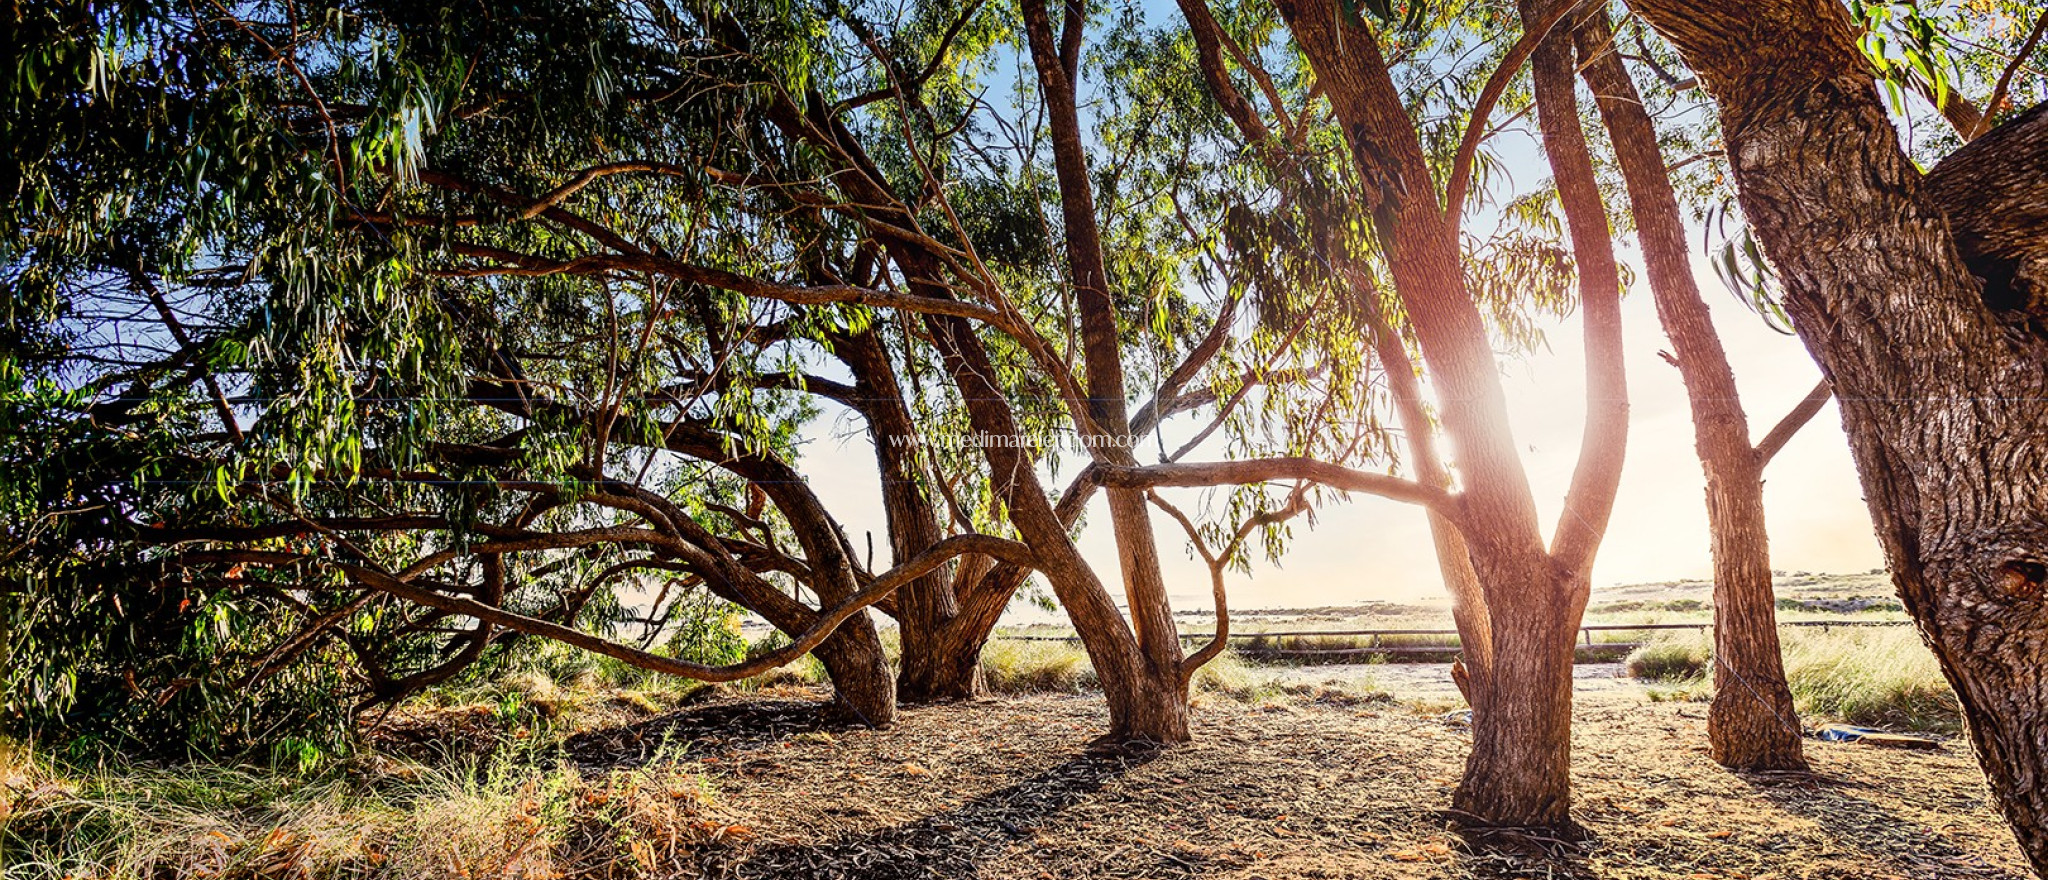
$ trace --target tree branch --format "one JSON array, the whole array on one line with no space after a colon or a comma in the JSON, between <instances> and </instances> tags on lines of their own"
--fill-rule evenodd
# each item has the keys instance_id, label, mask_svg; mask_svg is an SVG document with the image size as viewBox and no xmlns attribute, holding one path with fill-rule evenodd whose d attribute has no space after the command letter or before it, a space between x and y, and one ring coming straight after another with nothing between
<instances>
[{"instance_id":1,"label":"tree branch","mask_svg":"<svg viewBox=\"0 0 2048 880\"><path fill-rule=\"evenodd\" d=\"M1033 557L1028 548L1016 542L985 535L963 535L946 538L922 554L875 579L873 584L819 614L812 627L785 647L743 662L724 666L711 666L650 653L563 625L541 620L463 597L452 596L422 587L378 569L347 563L335 563L335 567L367 587L419 604L472 618L513 631L546 638L618 660L638 668L708 682L728 682L754 676L792 662L820 645L847 619L925 573L958 556L976 552L1021 565L1033 565Z\"/></svg>"},{"instance_id":2,"label":"tree branch","mask_svg":"<svg viewBox=\"0 0 2048 880\"><path fill-rule=\"evenodd\" d=\"M1831 383L1824 378L1756 444L1754 452L1759 470L1767 465L1804 425L1808 423L1824 406L1832 395Z\"/></svg>"},{"instance_id":3,"label":"tree branch","mask_svg":"<svg viewBox=\"0 0 2048 880\"><path fill-rule=\"evenodd\" d=\"M1399 501L1418 504L1449 513L1456 509L1456 497L1444 490L1397 477L1354 469L1305 457L1293 456L1223 462L1122 466L1097 463L1090 468L1091 478L1100 485L1117 488L1200 487L1249 484L1288 479L1309 480L1341 491L1367 493Z\"/></svg>"}]
</instances>

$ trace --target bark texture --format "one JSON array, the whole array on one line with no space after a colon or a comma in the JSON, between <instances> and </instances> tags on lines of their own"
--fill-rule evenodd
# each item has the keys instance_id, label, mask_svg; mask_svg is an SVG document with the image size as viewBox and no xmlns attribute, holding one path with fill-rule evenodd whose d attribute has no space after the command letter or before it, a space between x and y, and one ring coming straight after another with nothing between
<instances>
[{"instance_id":1,"label":"bark texture","mask_svg":"<svg viewBox=\"0 0 2048 880\"><path fill-rule=\"evenodd\" d=\"M1826 0L1780 0L1747 4L1632 0L1632 5L1682 52L1717 101L1745 214L1779 272L1794 325L1833 383L1874 520L1902 599L1954 686L1991 788L2037 870L2048 870L2048 616L2042 593L2048 574L2048 377L2048 344L2030 312L1986 294L1959 251L1956 230L1970 235L1968 215L1952 225L1912 162L1903 154L1840 7ZM1947 172L2032 187L2019 170L1958 167Z\"/></svg>"},{"instance_id":2,"label":"bark texture","mask_svg":"<svg viewBox=\"0 0 2048 880\"><path fill-rule=\"evenodd\" d=\"M1705 474L1714 576L1716 692L1709 714L1710 753L1722 765L1744 770L1798 770L1806 768L1795 709L1783 669L1776 623L1761 474L1765 459L1750 445L1750 429L1729 362L1693 275L1682 217L1649 114L1617 50L1605 8L1592 9L1576 32L1582 74L1594 94L1628 192L1649 283L1661 323L1673 347L1687 394L1695 432L1696 450Z\"/></svg>"}]
</instances>

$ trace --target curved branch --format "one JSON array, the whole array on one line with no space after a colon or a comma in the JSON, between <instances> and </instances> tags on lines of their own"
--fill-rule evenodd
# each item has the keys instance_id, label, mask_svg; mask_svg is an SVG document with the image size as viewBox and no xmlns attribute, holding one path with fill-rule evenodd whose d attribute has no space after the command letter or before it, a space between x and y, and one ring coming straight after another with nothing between
<instances>
[{"instance_id":1,"label":"curved branch","mask_svg":"<svg viewBox=\"0 0 2048 880\"><path fill-rule=\"evenodd\" d=\"M1563 2L1536 22L1537 26L1527 30L1509 50L1483 86L1460 141L1446 188L1444 211L1453 226L1457 226L1469 185L1477 150L1486 132L1485 123L1507 86L1535 49L1564 18L1579 6L1577 2Z\"/></svg>"},{"instance_id":2,"label":"curved branch","mask_svg":"<svg viewBox=\"0 0 2048 880\"><path fill-rule=\"evenodd\" d=\"M1034 565L1034 559L1028 548L1016 542L985 535L963 535L946 538L922 554L875 579L873 584L819 614L812 628L781 649L737 664L714 666L676 659L650 653L563 625L541 620L463 597L452 596L421 587L377 569L348 563L335 563L335 567L365 586L415 603L475 619L521 633L543 637L616 659L638 668L708 682L729 682L761 674L802 657L830 637L840 624L907 583L958 556L976 552L1019 565Z\"/></svg>"}]
</instances>

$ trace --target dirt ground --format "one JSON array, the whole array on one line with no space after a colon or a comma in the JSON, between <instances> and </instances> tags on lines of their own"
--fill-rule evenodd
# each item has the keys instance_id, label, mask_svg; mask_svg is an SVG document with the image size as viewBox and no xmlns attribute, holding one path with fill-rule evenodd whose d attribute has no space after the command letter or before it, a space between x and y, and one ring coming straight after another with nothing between
<instances>
[{"instance_id":1,"label":"dirt ground","mask_svg":"<svg viewBox=\"0 0 2048 880\"><path fill-rule=\"evenodd\" d=\"M1099 695L1039 696L906 710L898 726L877 732L822 722L810 695L723 697L632 727L594 732L571 742L571 755L590 766L629 764L662 754L699 765L736 837L707 857L707 876L751 878L1441 878L1504 877L1699 878L2023 878L2031 875L1991 805L1966 742L1951 740L1936 752L1910 752L1808 741L1813 777L1748 778L1719 770L1704 754L1705 705L1658 702L1621 692L1581 703L1575 736L1575 814L1592 836L1575 851L1551 856L1462 838L1441 819L1470 741L1465 730L1413 702L1244 704L1209 697L1197 708L1195 743L1158 753L1089 754L1087 741L1106 727Z\"/></svg>"}]
</instances>

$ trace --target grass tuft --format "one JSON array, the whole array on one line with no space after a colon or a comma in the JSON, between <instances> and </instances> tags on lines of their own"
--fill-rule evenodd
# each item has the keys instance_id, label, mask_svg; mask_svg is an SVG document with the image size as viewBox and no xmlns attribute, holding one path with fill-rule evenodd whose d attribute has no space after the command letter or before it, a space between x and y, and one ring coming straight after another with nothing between
<instances>
[{"instance_id":1,"label":"grass tuft","mask_svg":"<svg viewBox=\"0 0 2048 880\"><path fill-rule=\"evenodd\" d=\"M1912 627L1790 629L1781 633L1782 650L1788 683L1802 716L1897 730L1951 733L1961 730L1960 707L1936 661ZM1625 663L1631 676L1672 686L1671 697L1689 698L1707 690L1713 663L1709 635L1663 635L1633 652Z\"/></svg>"},{"instance_id":2,"label":"grass tuft","mask_svg":"<svg viewBox=\"0 0 2048 880\"><path fill-rule=\"evenodd\" d=\"M747 830L711 819L711 799L701 778L668 762L598 775L510 762L425 768L379 775L373 782L344 772L304 778L281 772L200 764L161 768L133 765L65 769L15 749L0 755L0 851L7 853L7 878L302 878L375 876L405 880L456 877L588 878L695 875L700 854L721 839L747 836Z\"/></svg>"},{"instance_id":3,"label":"grass tuft","mask_svg":"<svg viewBox=\"0 0 2048 880\"><path fill-rule=\"evenodd\" d=\"M994 693L1012 695L1052 692L1074 693L1098 686L1095 672L1084 650L1077 644L1054 641L1024 641L1012 639L994 639L983 648L980 662L988 689Z\"/></svg>"}]
</instances>

